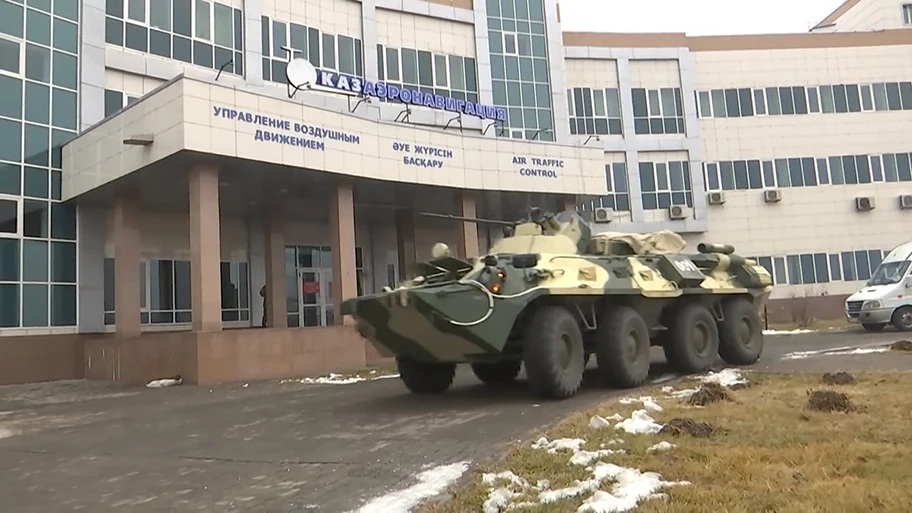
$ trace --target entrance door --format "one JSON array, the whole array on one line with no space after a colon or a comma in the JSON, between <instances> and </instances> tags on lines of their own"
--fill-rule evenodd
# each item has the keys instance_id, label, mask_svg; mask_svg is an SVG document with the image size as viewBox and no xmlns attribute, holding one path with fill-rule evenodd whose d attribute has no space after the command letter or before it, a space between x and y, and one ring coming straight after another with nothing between
<instances>
[{"instance_id":1,"label":"entrance door","mask_svg":"<svg viewBox=\"0 0 912 513\"><path fill-rule=\"evenodd\" d=\"M297 271L298 279L298 286L301 326L311 327L316 326L326 326L334 323L332 295L332 269L318 268L302 268Z\"/></svg>"}]
</instances>

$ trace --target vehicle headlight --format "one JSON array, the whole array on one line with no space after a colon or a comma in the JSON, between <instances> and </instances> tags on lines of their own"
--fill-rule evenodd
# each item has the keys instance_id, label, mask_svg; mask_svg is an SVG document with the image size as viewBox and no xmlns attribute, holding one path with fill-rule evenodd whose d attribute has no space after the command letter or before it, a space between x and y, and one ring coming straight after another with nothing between
<instances>
[{"instance_id":1,"label":"vehicle headlight","mask_svg":"<svg viewBox=\"0 0 912 513\"><path fill-rule=\"evenodd\" d=\"M870 310L877 309L881 307L881 302L877 300L872 300L874 301L868 301L863 304L862 309L863 310Z\"/></svg>"}]
</instances>

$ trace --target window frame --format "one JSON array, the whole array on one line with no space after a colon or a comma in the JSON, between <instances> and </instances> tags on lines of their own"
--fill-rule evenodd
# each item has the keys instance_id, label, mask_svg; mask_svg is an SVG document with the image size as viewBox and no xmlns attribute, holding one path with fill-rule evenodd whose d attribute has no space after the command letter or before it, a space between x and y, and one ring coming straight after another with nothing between
<instances>
[{"instance_id":1,"label":"window frame","mask_svg":"<svg viewBox=\"0 0 912 513\"><path fill-rule=\"evenodd\" d=\"M5 34L0 34L0 39L16 44L18 48L19 61L18 62L18 71L14 72L1 68L0 69L0 74L7 76L14 77L24 81L25 79L25 58L26 40L24 39L20 40L10 37ZM49 48L42 45L38 45L44 48Z\"/></svg>"}]
</instances>

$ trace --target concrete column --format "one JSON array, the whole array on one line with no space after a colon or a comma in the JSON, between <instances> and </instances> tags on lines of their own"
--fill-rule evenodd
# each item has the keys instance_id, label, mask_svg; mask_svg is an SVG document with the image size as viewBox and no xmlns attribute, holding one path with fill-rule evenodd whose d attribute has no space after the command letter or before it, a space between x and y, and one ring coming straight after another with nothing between
<instances>
[{"instance_id":1,"label":"concrete column","mask_svg":"<svg viewBox=\"0 0 912 513\"><path fill-rule=\"evenodd\" d=\"M220 246L219 171L214 165L202 164L191 169L189 175L189 204L191 271L191 303L193 331L201 332L218 331L222 329L221 315Z\"/></svg>"},{"instance_id":2,"label":"concrete column","mask_svg":"<svg viewBox=\"0 0 912 513\"><path fill-rule=\"evenodd\" d=\"M464 258L479 257L479 252L477 223L465 221L458 221L457 233L458 249L458 256ZM458 215L463 217L476 218L476 204L474 196L467 192L458 192L456 198Z\"/></svg>"},{"instance_id":3,"label":"concrete column","mask_svg":"<svg viewBox=\"0 0 912 513\"><path fill-rule=\"evenodd\" d=\"M287 328L287 317L285 269L285 248L284 213L279 207L274 207L268 212L264 229L265 235L265 270L267 326L271 328Z\"/></svg>"},{"instance_id":4,"label":"concrete column","mask_svg":"<svg viewBox=\"0 0 912 513\"><path fill-rule=\"evenodd\" d=\"M133 338L141 335L140 310L140 275L141 241L138 199L134 193L125 193L115 199L114 231L115 261L115 330L118 338Z\"/></svg>"},{"instance_id":5,"label":"concrete column","mask_svg":"<svg viewBox=\"0 0 912 513\"><path fill-rule=\"evenodd\" d=\"M335 324L351 323L353 319L343 319L341 312L341 304L344 299L355 297L357 293L357 282L355 252L355 228L353 194L352 184L343 182L337 184L331 195L330 202L330 222L331 226L333 266L332 271L332 296Z\"/></svg>"},{"instance_id":6,"label":"concrete column","mask_svg":"<svg viewBox=\"0 0 912 513\"><path fill-rule=\"evenodd\" d=\"M397 210L395 216L395 225L396 231L399 277L400 281L404 280L410 270L417 260L417 254L415 236L414 216L412 210Z\"/></svg>"},{"instance_id":7,"label":"concrete column","mask_svg":"<svg viewBox=\"0 0 912 513\"><path fill-rule=\"evenodd\" d=\"M106 213L104 209L81 204L78 208L78 256L77 260L79 277L78 291L79 309L79 333L101 333L105 332L104 317L104 266L106 233L105 235Z\"/></svg>"}]
</instances>

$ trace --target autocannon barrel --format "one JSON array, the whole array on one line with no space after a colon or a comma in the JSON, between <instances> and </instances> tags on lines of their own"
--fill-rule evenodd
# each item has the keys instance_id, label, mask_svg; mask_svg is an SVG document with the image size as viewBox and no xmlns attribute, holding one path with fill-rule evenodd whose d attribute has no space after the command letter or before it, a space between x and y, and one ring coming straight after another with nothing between
<instances>
[{"instance_id":1,"label":"autocannon barrel","mask_svg":"<svg viewBox=\"0 0 912 513\"><path fill-rule=\"evenodd\" d=\"M717 244L699 243L697 248L700 253L711 253L730 254L734 253L734 246L727 244Z\"/></svg>"}]
</instances>

